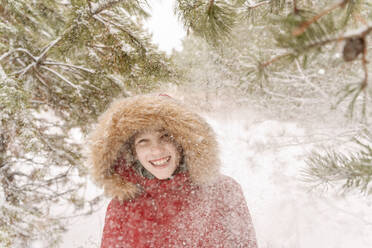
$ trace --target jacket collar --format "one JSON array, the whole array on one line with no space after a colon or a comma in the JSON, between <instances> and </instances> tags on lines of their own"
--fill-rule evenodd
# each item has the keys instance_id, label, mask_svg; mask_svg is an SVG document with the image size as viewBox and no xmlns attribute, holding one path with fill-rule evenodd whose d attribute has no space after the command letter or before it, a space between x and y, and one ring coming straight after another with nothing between
<instances>
[{"instance_id":1,"label":"jacket collar","mask_svg":"<svg viewBox=\"0 0 372 248\"><path fill-rule=\"evenodd\" d=\"M185 190L195 187L192 182L191 178L187 172L181 172L175 175L168 179L162 180L155 178L150 179L144 177L140 175L130 166L126 165L124 160L121 160L116 168L117 173L125 180L134 184L138 186L143 193L147 193L151 195L155 195L174 191Z\"/></svg>"}]
</instances>

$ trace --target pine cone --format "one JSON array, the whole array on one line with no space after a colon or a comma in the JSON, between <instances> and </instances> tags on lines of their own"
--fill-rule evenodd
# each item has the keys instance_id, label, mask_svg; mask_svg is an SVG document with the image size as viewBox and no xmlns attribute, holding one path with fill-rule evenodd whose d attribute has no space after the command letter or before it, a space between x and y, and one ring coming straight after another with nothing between
<instances>
[{"instance_id":1,"label":"pine cone","mask_svg":"<svg viewBox=\"0 0 372 248\"><path fill-rule=\"evenodd\" d=\"M357 58L359 54L363 52L365 45L365 43L364 38L360 37L353 37L355 38L350 38L346 40L346 43L343 50L343 59L346 61L352 61L356 59Z\"/></svg>"}]
</instances>

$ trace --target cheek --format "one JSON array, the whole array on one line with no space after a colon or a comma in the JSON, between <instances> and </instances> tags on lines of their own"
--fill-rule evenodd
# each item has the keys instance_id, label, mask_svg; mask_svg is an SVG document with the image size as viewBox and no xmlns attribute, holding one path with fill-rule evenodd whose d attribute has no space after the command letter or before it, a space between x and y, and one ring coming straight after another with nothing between
<instances>
[{"instance_id":1,"label":"cheek","mask_svg":"<svg viewBox=\"0 0 372 248\"><path fill-rule=\"evenodd\" d=\"M135 154L134 158L139 160L143 160L146 156L146 149L136 148L135 150Z\"/></svg>"},{"instance_id":2,"label":"cheek","mask_svg":"<svg viewBox=\"0 0 372 248\"><path fill-rule=\"evenodd\" d=\"M172 157L173 155L175 159L178 163L179 157L180 159L180 154L175 145L171 144L169 144L167 148L167 149L172 155Z\"/></svg>"}]
</instances>

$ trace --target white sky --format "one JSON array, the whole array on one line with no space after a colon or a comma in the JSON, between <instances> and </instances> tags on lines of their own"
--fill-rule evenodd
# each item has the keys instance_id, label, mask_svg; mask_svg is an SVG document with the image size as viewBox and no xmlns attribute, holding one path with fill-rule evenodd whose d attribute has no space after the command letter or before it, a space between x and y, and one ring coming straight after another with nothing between
<instances>
[{"instance_id":1,"label":"white sky","mask_svg":"<svg viewBox=\"0 0 372 248\"><path fill-rule=\"evenodd\" d=\"M152 17L148 20L147 27L153 35L153 42L159 46L159 49L164 51L170 54L173 48L177 50L181 50L182 48L181 40L186 34L185 30L183 29L182 25L174 14L174 6L175 0L149 0L149 3L152 7L151 11Z\"/></svg>"}]
</instances>

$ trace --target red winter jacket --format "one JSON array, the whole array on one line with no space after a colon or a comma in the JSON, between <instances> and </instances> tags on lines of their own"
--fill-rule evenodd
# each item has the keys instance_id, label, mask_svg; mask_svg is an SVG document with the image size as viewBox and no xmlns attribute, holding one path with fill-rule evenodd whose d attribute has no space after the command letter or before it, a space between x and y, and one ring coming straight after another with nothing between
<instances>
[{"instance_id":1,"label":"red winter jacket","mask_svg":"<svg viewBox=\"0 0 372 248\"><path fill-rule=\"evenodd\" d=\"M221 176L217 183L202 187L192 184L188 175L181 173L168 180L148 179L138 176L132 171L119 173L130 181L142 187L143 193L135 199L122 202L116 199L111 200L107 210L101 248L159 248L196 247L215 248L219 247L232 248L257 248L254 230L245 200L240 187L234 180L226 176Z\"/></svg>"}]
</instances>

